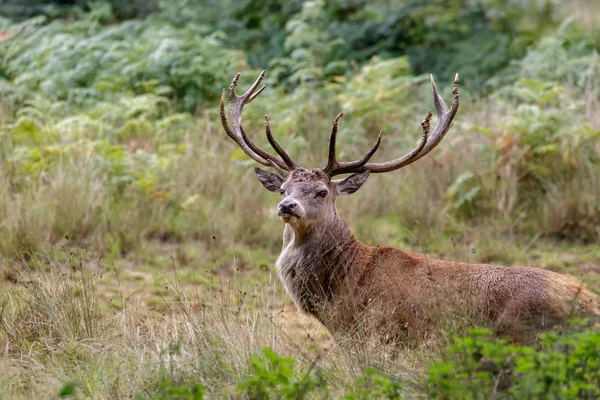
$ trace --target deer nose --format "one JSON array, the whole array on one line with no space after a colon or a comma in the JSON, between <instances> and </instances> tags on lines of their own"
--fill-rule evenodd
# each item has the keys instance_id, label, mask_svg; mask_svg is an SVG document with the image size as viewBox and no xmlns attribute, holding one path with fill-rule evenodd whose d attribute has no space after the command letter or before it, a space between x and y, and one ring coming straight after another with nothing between
<instances>
[{"instance_id":1,"label":"deer nose","mask_svg":"<svg viewBox=\"0 0 600 400\"><path fill-rule=\"evenodd\" d=\"M278 209L280 213L289 214L291 214L295 208L297 204L293 201L289 200L284 200L278 205Z\"/></svg>"}]
</instances>

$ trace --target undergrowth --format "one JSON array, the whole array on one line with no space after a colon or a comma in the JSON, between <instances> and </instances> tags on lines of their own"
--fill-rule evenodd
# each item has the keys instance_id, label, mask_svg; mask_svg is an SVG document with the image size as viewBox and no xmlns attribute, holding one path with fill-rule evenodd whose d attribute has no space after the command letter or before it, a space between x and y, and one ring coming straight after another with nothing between
<instances>
[{"instance_id":1,"label":"undergrowth","mask_svg":"<svg viewBox=\"0 0 600 400\"><path fill-rule=\"evenodd\" d=\"M257 399L274 398L300 399L304 398L391 399L423 397L453 399L517 398L522 399L592 399L598 397L600 362L600 331L583 321L541 335L535 346L519 345L495 338L486 329L473 329L465 336L455 336L454 331L440 332L434 341L414 349L406 348L399 352L370 340L353 346L333 344L325 346L276 316L284 296L277 281L251 292L251 283L244 279L233 285L226 283L199 292L174 281L170 290L162 296L166 306L161 313L149 312L128 301L132 294L123 286L116 295L123 300L120 304L99 290L99 282L118 272L109 266L99 267L75 253L65 260L44 260L34 271L22 265L16 278L19 284L2 293L0 299L0 366L4 372L0 379L5 396L47 396L109 398L130 396L140 399L192 399L229 397ZM260 297L260 309L246 297Z\"/></svg>"}]
</instances>

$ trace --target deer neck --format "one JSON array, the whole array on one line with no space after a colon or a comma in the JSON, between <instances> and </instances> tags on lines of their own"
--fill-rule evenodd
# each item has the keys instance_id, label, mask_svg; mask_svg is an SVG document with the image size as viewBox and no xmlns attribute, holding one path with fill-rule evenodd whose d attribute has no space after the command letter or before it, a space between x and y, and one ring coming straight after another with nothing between
<instances>
[{"instance_id":1,"label":"deer neck","mask_svg":"<svg viewBox=\"0 0 600 400\"><path fill-rule=\"evenodd\" d=\"M314 315L318 318L323 306L334 301L337 291L341 286L351 270L360 247L365 246L356 239L345 222L335 215L330 221L323 221L309 229L299 229L287 223L284 230L282 251L277 261L277 267L283 283L299 309L303 311Z\"/></svg>"},{"instance_id":2,"label":"deer neck","mask_svg":"<svg viewBox=\"0 0 600 400\"><path fill-rule=\"evenodd\" d=\"M336 215L329 220L322 221L310 227L299 226L295 227L289 224L285 224L282 251L300 249L309 249L317 252L322 251L329 253L332 247L347 246L357 241L350 229L344 221Z\"/></svg>"}]
</instances>

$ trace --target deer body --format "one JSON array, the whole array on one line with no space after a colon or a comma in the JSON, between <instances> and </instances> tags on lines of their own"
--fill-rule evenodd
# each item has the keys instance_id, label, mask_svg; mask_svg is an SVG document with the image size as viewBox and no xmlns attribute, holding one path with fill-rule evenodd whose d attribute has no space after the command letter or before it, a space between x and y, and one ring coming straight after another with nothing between
<instances>
[{"instance_id":1,"label":"deer body","mask_svg":"<svg viewBox=\"0 0 600 400\"><path fill-rule=\"evenodd\" d=\"M391 247L373 247L356 240L344 222L340 220L335 222L338 228L326 235L314 234L299 239L291 227L285 228L283 249L276 264L285 287L299 309L314 316L332 333L350 333L354 327L392 330L407 338L418 339L441 325L443 319L454 317L494 326L501 332L521 340L525 331L542 329L554 321L561 320L571 315L599 314L594 295L573 278L538 268L497 266L478 264L464 264L433 259Z\"/></svg>"},{"instance_id":2,"label":"deer body","mask_svg":"<svg viewBox=\"0 0 600 400\"><path fill-rule=\"evenodd\" d=\"M599 314L595 296L573 278L538 268L497 266L478 264L463 264L433 259L391 247L372 247L358 241L344 221L335 213L329 213L330 217L318 221L308 230L287 223L284 230L282 251L276 263L280 277L299 310L314 316L333 333L351 333L355 327L393 331L405 337L418 339L441 324L442 320L454 317L495 326L499 331L516 338L522 337L525 331L544 328L552 321L561 320L571 315Z\"/></svg>"},{"instance_id":3,"label":"deer body","mask_svg":"<svg viewBox=\"0 0 600 400\"><path fill-rule=\"evenodd\" d=\"M497 266L448 262L429 258L390 247L371 247L357 240L335 209L335 200L341 196L354 193L365 183L370 174L393 171L415 162L437 146L451 127L459 105L458 74L455 79L452 104L449 108L438 93L432 77L433 96L439 122L429 136L431 111L422 123L423 134L420 143L413 151L395 160L379 163L369 162L381 142L381 134L373 147L359 161L337 162L335 148L339 114L334 120L331 133L328 162L325 168L309 170L299 167L272 137L268 119L265 115L265 127L268 140L279 155L274 156L257 147L248 139L241 122L242 109L265 89L256 90L263 77L264 71L249 90L240 97L235 92L239 73L229 88L233 128L228 125L224 110L224 92L221 101L221 120L226 133L252 158L260 164L274 168L279 174L256 168L257 177L268 190L282 194L277 213L285 224L282 251L276 264L285 287L299 309L316 317L334 334L366 333L370 330L405 339L419 339L448 320L464 319L471 323L491 324L502 333L519 339L528 331L547 327L549 322L562 320L571 315L600 314L596 297L573 278L538 268ZM353 173L345 179L333 180L332 176Z\"/></svg>"}]
</instances>

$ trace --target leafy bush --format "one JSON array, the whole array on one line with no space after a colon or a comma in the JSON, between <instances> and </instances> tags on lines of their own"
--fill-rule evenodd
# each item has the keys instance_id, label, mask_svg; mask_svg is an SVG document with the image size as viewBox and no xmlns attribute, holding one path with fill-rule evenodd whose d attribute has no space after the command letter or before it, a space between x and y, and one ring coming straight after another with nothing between
<instances>
[{"instance_id":1,"label":"leafy bush","mask_svg":"<svg viewBox=\"0 0 600 400\"><path fill-rule=\"evenodd\" d=\"M367 368L362 376L359 376L356 380L354 387L351 388L351 392L347 393L344 398L348 400L377 399L402 399L403 397L402 391L405 385L398 378L386 374L374 368Z\"/></svg>"},{"instance_id":2,"label":"leafy bush","mask_svg":"<svg viewBox=\"0 0 600 400\"><path fill-rule=\"evenodd\" d=\"M345 60L336 60L331 58L331 52L344 41L340 38L336 39L331 38L326 28L328 22L323 12L324 2L320 0L304 2L301 12L295 15L286 25L287 36L284 45L289 57L273 58L269 64L276 77L280 80L284 79L293 85L298 85L309 82L315 86L323 85L326 77L345 74L349 63Z\"/></svg>"},{"instance_id":3,"label":"leafy bush","mask_svg":"<svg viewBox=\"0 0 600 400\"><path fill-rule=\"evenodd\" d=\"M509 344L506 340L492 340L490 331L480 329L472 330L469 336L455 339L455 344L449 348L443 360L434 362L429 370L430 397L438 399L488 399L492 397L500 399L594 399L600 397L600 332L597 328L565 333L545 333L540 335L540 343L533 347Z\"/></svg>"},{"instance_id":4,"label":"leafy bush","mask_svg":"<svg viewBox=\"0 0 600 400\"><path fill-rule=\"evenodd\" d=\"M298 373L294 368L295 364L295 360L288 358L282 357L269 348L263 349L263 356L253 355L251 359L251 375L244 379L238 386L239 391L245 393L248 398L253 399L266 399L272 397L290 399L304 399L310 394L313 396L318 393L326 395L328 391L326 378L327 374L321 371L317 371L314 375L310 370L305 374Z\"/></svg>"},{"instance_id":5,"label":"leafy bush","mask_svg":"<svg viewBox=\"0 0 600 400\"><path fill-rule=\"evenodd\" d=\"M94 0L28 0L25 5L21 0L3 0L0 4L0 13L5 16L15 20L23 20L38 15L44 15L50 18L64 18L81 13L98 6L99 2ZM155 0L132 0L124 2L117 0L105 0L105 3L111 7L114 18L120 20L145 16L152 12L156 11L158 8Z\"/></svg>"},{"instance_id":6,"label":"leafy bush","mask_svg":"<svg viewBox=\"0 0 600 400\"><path fill-rule=\"evenodd\" d=\"M208 34L206 29L196 25L177 27L159 18L127 21L121 24L105 27L99 24L100 13L92 12L75 22L56 20L44 26L29 27L3 44L0 50L0 75L13 84L5 84L18 99L26 99L38 94L53 100L63 100L74 106L89 106L104 100L113 101L121 95L132 95L152 94L161 96L166 95L176 99L182 109L193 110L198 102L209 100L215 101L223 83L230 80L231 71L243 68L245 64L244 58L239 52L224 47L219 33Z\"/></svg>"},{"instance_id":7,"label":"leafy bush","mask_svg":"<svg viewBox=\"0 0 600 400\"><path fill-rule=\"evenodd\" d=\"M597 145L600 134L600 129L596 120L600 95L596 81L600 70L592 39L586 39L567 22L557 33L544 39L538 44L530 48L527 55L521 60L514 62L508 73L498 77L498 83L503 79L516 79L513 83L498 89L494 95L503 109L512 109L514 103L519 104L514 110L507 112L495 141L495 149L498 154L496 168L501 193L509 193L508 200L499 204L503 212L513 212L518 208L530 209L541 198L548 199L545 211L543 228L538 225L535 229L568 237L594 241L600 237L600 211L598 200L599 192L593 189L574 201L557 199L557 192L568 193L575 187L584 186L594 188L600 166L600 149ZM561 211L556 204L562 204L562 208L568 208L569 212ZM575 37L583 39L577 43L572 43ZM530 215L537 215L534 210Z\"/></svg>"},{"instance_id":8,"label":"leafy bush","mask_svg":"<svg viewBox=\"0 0 600 400\"><path fill-rule=\"evenodd\" d=\"M587 122L582 111L583 104L569 96L564 96L565 87L555 83L548 83L524 77L512 87L512 93L517 96L520 104L513 115L509 115L505 120L502 133L498 138L496 144L501 158L499 168L505 168L508 163L522 183L531 182L538 184L553 179L556 175L566 173L580 167L587 161L596 162L600 161L592 143L600 137L600 130L592 128ZM524 188L530 191L535 188L529 187Z\"/></svg>"},{"instance_id":9,"label":"leafy bush","mask_svg":"<svg viewBox=\"0 0 600 400\"><path fill-rule=\"evenodd\" d=\"M262 356L254 355L251 359L251 371L249 376L243 379L237 388L250 399L264 399L273 398L282 399L329 398L334 388L328 380L332 372L321 369L312 372L317 361L316 359L307 371L300 371L295 367L296 361L290 358L281 357L271 349L265 348ZM403 383L396 378L383 373L374 368L367 368L362 375L357 377L343 391L346 400L372 399L400 399L402 395Z\"/></svg>"},{"instance_id":10,"label":"leafy bush","mask_svg":"<svg viewBox=\"0 0 600 400\"><path fill-rule=\"evenodd\" d=\"M539 344L531 346L511 344L507 341L493 338L490 331L485 329L474 329L465 337L455 337L453 344L443 350L441 360L435 361L429 366L427 381L429 397L435 399L488 399L492 397L500 399L596 399L600 394L600 329L583 327L588 323L583 321L578 325L563 332L556 331L539 335ZM238 392L250 399L296 399L337 397L349 400L370 399L405 399L408 394L406 383L398 378L371 367L365 369L363 373L341 387L329 378L333 375L332 371L318 368L319 360L315 360L307 369L298 368L294 359L283 357L266 347L262 353L253 355L250 361L250 370L237 386ZM176 394L191 399L192 393L202 396L202 385L173 386L165 380L155 398L173 398Z\"/></svg>"}]
</instances>

